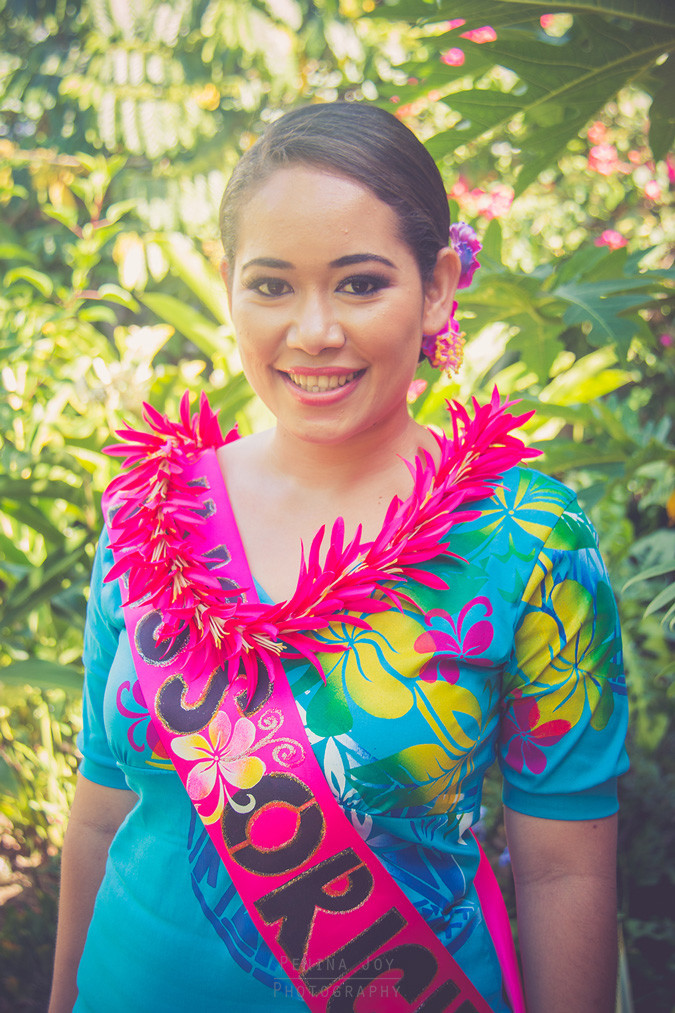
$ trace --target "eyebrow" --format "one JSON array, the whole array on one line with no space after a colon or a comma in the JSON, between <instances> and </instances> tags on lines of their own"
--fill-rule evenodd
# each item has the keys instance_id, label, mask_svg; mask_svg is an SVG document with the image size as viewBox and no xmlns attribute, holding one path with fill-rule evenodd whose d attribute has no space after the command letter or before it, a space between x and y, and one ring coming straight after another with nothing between
<instances>
[{"instance_id":1,"label":"eyebrow","mask_svg":"<svg viewBox=\"0 0 675 1013\"><path fill-rule=\"evenodd\" d=\"M370 253L358 253L344 256L330 262L330 267L335 268L340 268L371 261L381 263L391 268L395 268L394 263L382 256ZM242 270L253 267L263 267L272 269L285 270L292 269L294 265L290 262L276 258L266 257L257 257L247 262L242 266Z\"/></svg>"},{"instance_id":2,"label":"eyebrow","mask_svg":"<svg viewBox=\"0 0 675 1013\"><path fill-rule=\"evenodd\" d=\"M362 254L354 254L341 257L331 262L330 266L338 268L369 261L373 261L381 263L392 268L395 267L394 263L386 258L379 255L368 253Z\"/></svg>"}]
</instances>

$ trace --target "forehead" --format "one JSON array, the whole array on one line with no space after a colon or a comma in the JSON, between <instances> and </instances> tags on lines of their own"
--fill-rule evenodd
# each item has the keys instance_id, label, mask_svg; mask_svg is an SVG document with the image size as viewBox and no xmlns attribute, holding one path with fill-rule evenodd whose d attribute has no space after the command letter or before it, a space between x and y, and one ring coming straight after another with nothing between
<instances>
[{"instance_id":1,"label":"forehead","mask_svg":"<svg viewBox=\"0 0 675 1013\"><path fill-rule=\"evenodd\" d=\"M318 168L302 165L279 168L250 193L241 210L237 239L237 260L246 251L246 258L261 247L292 245L311 247L317 257L324 248L333 259L345 252L356 252L348 247L365 243L395 246L403 246L399 236L399 222L395 211L359 181Z\"/></svg>"}]
</instances>

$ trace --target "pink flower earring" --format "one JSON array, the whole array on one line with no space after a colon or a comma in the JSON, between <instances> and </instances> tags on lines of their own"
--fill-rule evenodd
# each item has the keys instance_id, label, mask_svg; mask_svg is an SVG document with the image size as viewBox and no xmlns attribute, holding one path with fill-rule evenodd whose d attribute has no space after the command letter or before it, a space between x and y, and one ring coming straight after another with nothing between
<instances>
[{"instance_id":1,"label":"pink flower earring","mask_svg":"<svg viewBox=\"0 0 675 1013\"><path fill-rule=\"evenodd\" d=\"M424 335L422 345L422 355L427 358L432 366L450 375L458 371L463 360L464 344L464 336L455 317L458 303L454 301L449 319L441 330L431 335ZM449 229L449 245L459 256L461 269L457 289L463 289L470 285L476 270L480 265L476 257L481 248L481 244L474 230L465 223L455 223Z\"/></svg>"}]
</instances>

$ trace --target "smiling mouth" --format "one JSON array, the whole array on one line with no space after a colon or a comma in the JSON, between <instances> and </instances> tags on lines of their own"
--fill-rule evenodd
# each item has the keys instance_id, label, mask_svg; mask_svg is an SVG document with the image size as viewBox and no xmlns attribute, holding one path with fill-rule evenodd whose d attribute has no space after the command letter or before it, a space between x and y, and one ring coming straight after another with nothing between
<instances>
[{"instance_id":1,"label":"smiling mouth","mask_svg":"<svg viewBox=\"0 0 675 1013\"><path fill-rule=\"evenodd\" d=\"M355 371L350 373L331 375L300 375L289 371L287 374L294 385L307 392L316 393L329 390L333 390L345 386L353 380L363 371Z\"/></svg>"}]
</instances>

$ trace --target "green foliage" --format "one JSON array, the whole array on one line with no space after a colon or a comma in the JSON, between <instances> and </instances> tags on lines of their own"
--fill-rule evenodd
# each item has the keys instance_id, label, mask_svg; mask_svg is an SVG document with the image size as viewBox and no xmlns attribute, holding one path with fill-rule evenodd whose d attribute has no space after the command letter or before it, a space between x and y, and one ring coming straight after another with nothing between
<instances>
[{"instance_id":1,"label":"green foliage","mask_svg":"<svg viewBox=\"0 0 675 1013\"><path fill-rule=\"evenodd\" d=\"M433 4L425 0L407 0L377 9L373 16L403 17L420 27L420 54L398 67L405 73L405 85L398 76L382 93L409 104L432 92L454 113L452 128L435 135L428 145L436 159L471 142L487 143L503 137L519 149L520 165L516 187L520 193L537 178L625 84L638 80L654 97L650 141L655 158L664 158L675 136L675 119L668 103L675 59L662 60L675 49L675 13L664 1L638 5L631 2L523 3L518 0L444 0ZM564 34L549 35L540 25L542 15L573 13ZM487 42L464 38L464 33L487 25L494 29L497 37ZM461 52L447 67L442 56L450 47ZM496 67L508 72L507 76L492 73ZM454 28L461 19L461 36Z\"/></svg>"},{"instance_id":2,"label":"green foliage","mask_svg":"<svg viewBox=\"0 0 675 1013\"><path fill-rule=\"evenodd\" d=\"M47 144L64 153L124 152L129 157L125 174L116 181L119 199L130 198L146 228L179 228L192 236L211 226L228 171L252 140L269 107L284 108L302 96L319 95L329 99L361 79L365 52L354 24L337 17L333 0L258 0L249 4L233 0L185 0L172 4L138 0L134 4L89 0L78 10L71 3L45 3L29 17L23 5L0 0L0 32L5 56L0 64L0 107L10 138L24 150Z\"/></svg>"}]
</instances>

